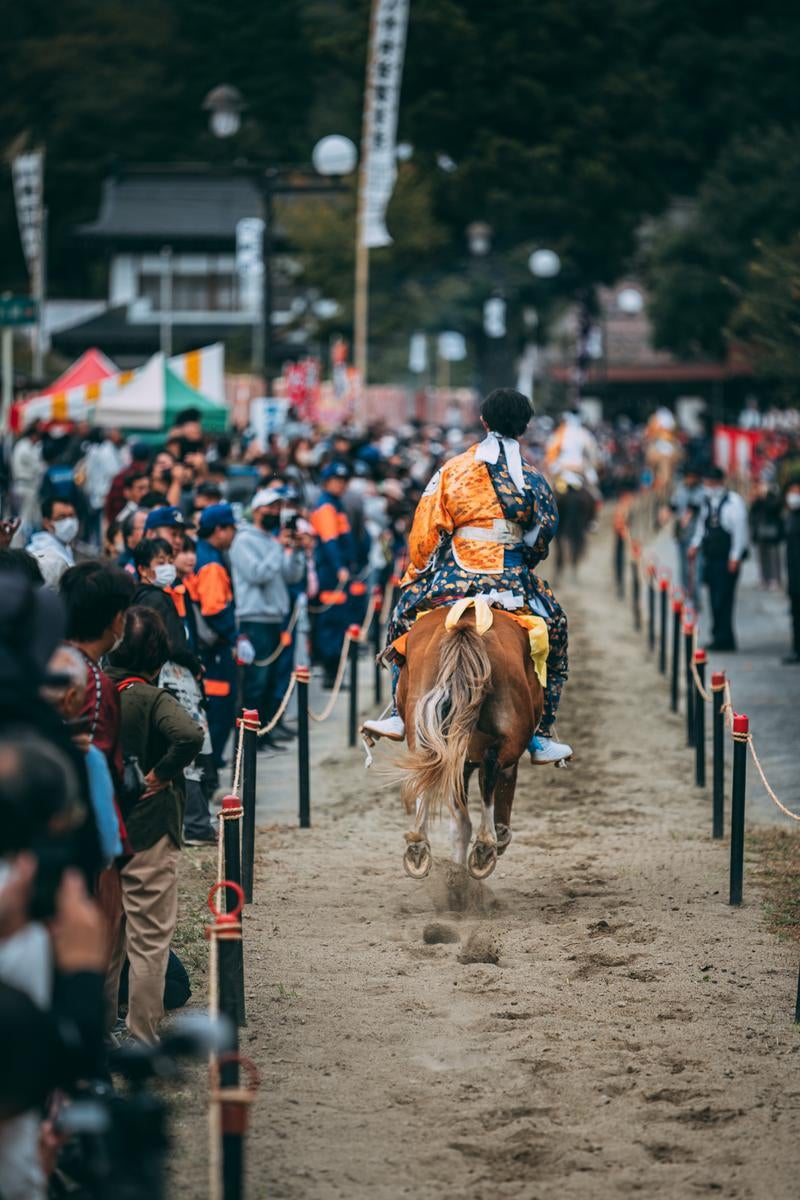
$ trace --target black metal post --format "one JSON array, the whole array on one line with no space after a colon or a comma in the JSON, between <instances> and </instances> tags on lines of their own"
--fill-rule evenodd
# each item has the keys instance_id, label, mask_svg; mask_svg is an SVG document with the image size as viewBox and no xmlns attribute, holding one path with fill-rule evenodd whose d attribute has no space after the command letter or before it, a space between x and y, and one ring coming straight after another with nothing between
<instances>
[{"instance_id":1,"label":"black metal post","mask_svg":"<svg viewBox=\"0 0 800 1200\"><path fill-rule=\"evenodd\" d=\"M299 827L303 829L310 828L310 769L309 746L309 691L310 671L309 667L297 667L295 672L297 683L298 747Z\"/></svg>"},{"instance_id":2,"label":"black metal post","mask_svg":"<svg viewBox=\"0 0 800 1200\"><path fill-rule=\"evenodd\" d=\"M215 918L211 932L217 957L219 1011L228 1017L233 1029L233 1051L220 1057L218 1068L219 1087L221 1091L237 1089L239 1085L238 1032L240 1025L238 995L238 962L241 956L236 953L237 945L241 945L241 923L240 918L244 897L242 889L232 881L226 880L216 884L209 894L209 906ZM241 1200L244 1194L243 1157L241 1139L232 1134L224 1119L221 1126L223 1200ZM226 912L216 913L213 904L213 897L220 888L226 891Z\"/></svg>"},{"instance_id":3,"label":"black metal post","mask_svg":"<svg viewBox=\"0 0 800 1200\"><path fill-rule=\"evenodd\" d=\"M686 688L686 732L687 746L690 748L694 746L694 694L695 690L692 672L692 662L694 639L694 626L692 622L686 622L683 627Z\"/></svg>"},{"instance_id":4,"label":"black metal post","mask_svg":"<svg viewBox=\"0 0 800 1200\"><path fill-rule=\"evenodd\" d=\"M243 809L239 797L230 794L222 799L222 828L224 859L223 872L226 880L241 889L241 830ZM233 940L231 957L236 959L235 966L235 983L231 984L235 992L236 1024L240 1026L246 1025L246 1015L244 981L243 939L240 932L239 940ZM231 887L226 889L226 912L233 913L238 902L236 889Z\"/></svg>"},{"instance_id":5,"label":"black metal post","mask_svg":"<svg viewBox=\"0 0 800 1200\"><path fill-rule=\"evenodd\" d=\"M723 710L725 679L725 672L714 672L711 682L713 701L713 765L712 772L713 790L712 819L712 837L721 839L724 834L724 715Z\"/></svg>"},{"instance_id":6,"label":"black metal post","mask_svg":"<svg viewBox=\"0 0 800 1200\"><path fill-rule=\"evenodd\" d=\"M669 595L669 580L661 579L659 585L660 593L659 616L659 673L666 676L667 668L668 615Z\"/></svg>"},{"instance_id":7,"label":"black metal post","mask_svg":"<svg viewBox=\"0 0 800 1200\"><path fill-rule=\"evenodd\" d=\"M748 716L735 714L733 720L733 734L734 738L733 753L731 827L730 852L730 887L729 904L738 906L742 901L746 780L747 741L745 739L750 730Z\"/></svg>"},{"instance_id":8,"label":"black metal post","mask_svg":"<svg viewBox=\"0 0 800 1200\"><path fill-rule=\"evenodd\" d=\"M241 718L244 729L241 777L241 792L243 812L242 827L242 885L247 903L252 903L253 892L255 834L256 774L257 739L260 722L258 711L244 709Z\"/></svg>"},{"instance_id":9,"label":"black metal post","mask_svg":"<svg viewBox=\"0 0 800 1200\"><path fill-rule=\"evenodd\" d=\"M378 661L378 657L382 651L383 629L381 622L382 608L382 596L379 589L376 589L376 607L372 630L372 647L374 659L374 702L377 708L382 704L383 671Z\"/></svg>"},{"instance_id":10,"label":"black metal post","mask_svg":"<svg viewBox=\"0 0 800 1200\"><path fill-rule=\"evenodd\" d=\"M655 622L656 603L655 602L655 569L651 566L648 570L648 648L651 652L655 650L656 641Z\"/></svg>"},{"instance_id":11,"label":"black metal post","mask_svg":"<svg viewBox=\"0 0 800 1200\"><path fill-rule=\"evenodd\" d=\"M677 714L679 703L680 653L681 644L682 602L678 599L674 599L672 606L673 619L672 626L671 688L671 711Z\"/></svg>"},{"instance_id":12,"label":"black metal post","mask_svg":"<svg viewBox=\"0 0 800 1200\"><path fill-rule=\"evenodd\" d=\"M795 1009L795 1023L800 1023L800 970L798 973L798 985Z\"/></svg>"},{"instance_id":13,"label":"black metal post","mask_svg":"<svg viewBox=\"0 0 800 1200\"><path fill-rule=\"evenodd\" d=\"M705 714L705 704L699 686L695 684L694 708L695 712L694 744L695 748L695 781L697 787L704 788L706 784ZM706 654L704 650L697 650L694 655L694 663L700 685L705 686L706 660Z\"/></svg>"},{"instance_id":14,"label":"black metal post","mask_svg":"<svg viewBox=\"0 0 800 1200\"><path fill-rule=\"evenodd\" d=\"M638 556L630 563L631 571L631 590L633 621L634 629L638 632L641 628L641 616L640 583Z\"/></svg>"},{"instance_id":15,"label":"black metal post","mask_svg":"<svg viewBox=\"0 0 800 1200\"><path fill-rule=\"evenodd\" d=\"M619 599L624 599L625 589L625 537L617 531L615 545L615 575L617 595Z\"/></svg>"},{"instance_id":16,"label":"black metal post","mask_svg":"<svg viewBox=\"0 0 800 1200\"><path fill-rule=\"evenodd\" d=\"M348 743L351 748L356 746L358 729L358 688L359 626L350 626L349 632L351 639L348 652L350 670L349 675L349 704Z\"/></svg>"}]
</instances>

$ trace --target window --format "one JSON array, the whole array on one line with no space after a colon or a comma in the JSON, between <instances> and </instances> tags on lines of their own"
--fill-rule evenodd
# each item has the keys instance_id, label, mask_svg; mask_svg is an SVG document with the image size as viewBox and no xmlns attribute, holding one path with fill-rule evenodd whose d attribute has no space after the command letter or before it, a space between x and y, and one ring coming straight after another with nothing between
<instances>
[{"instance_id":1,"label":"window","mask_svg":"<svg viewBox=\"0 0 800 1200\"><path fill-rule=\"evenodd\" d=\"M233 273L213 273L198 275L182 275L176 272L172 277L172 311L210 312L221 311L226 312L237 311L239 306L237 281ZM152 311L161 311L162 279L160 274L143 273L139 279L139 295L149 301Z\"/></svg>"}]
</instances>

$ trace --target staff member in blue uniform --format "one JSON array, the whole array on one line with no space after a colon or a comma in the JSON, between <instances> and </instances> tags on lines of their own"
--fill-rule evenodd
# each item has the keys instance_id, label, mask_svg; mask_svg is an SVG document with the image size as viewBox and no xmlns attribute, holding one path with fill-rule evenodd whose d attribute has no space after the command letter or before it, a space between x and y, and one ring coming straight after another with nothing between
<instances>
[{"instance_id":1,"label":"staff member in blue uniform","mask_svg":"<svg viewBox=\"0 0 800 1200\"><path fill-rule=\"evenodd\" d=\"M311 516L311 524L318 538L315 553L316 568L319 581L319 602L322 608L316 618L316 650L325 672L324 687L331 688L334 682L348 620L348 588L354 556L350 523L342 501L342 496L348 486L351 474L349 466L341 462L331 462L321 473L322 492Z\"/></svg>"},{"instance_id":2,"label":"staff member in blue uniform","mask_svg":"<svg viewBox=\"0 0 800 1200\"><path fill-rule=\"evenodd\" d=\"M232 581L226 557L236 533L235 518L230 504L221 503L205 508L201 515L198 528L197 559L192 591L195 600L201 660L205 669L204 688L207 699L208 721L214 762L217 767L223 766L224 750L234 722L236 675L234 653L237 640L237 624Z\"/></svg>"}]
</instances>

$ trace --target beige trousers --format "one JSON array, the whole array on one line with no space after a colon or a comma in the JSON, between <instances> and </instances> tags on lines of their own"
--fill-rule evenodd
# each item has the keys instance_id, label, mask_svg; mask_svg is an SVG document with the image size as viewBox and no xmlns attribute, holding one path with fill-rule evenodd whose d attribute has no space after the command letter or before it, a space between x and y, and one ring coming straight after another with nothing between
<instances>
[{"instance_id":1,"label":"beige trousers","mask_svg":"<svg viewBox=\"0 0 800 1200\"><path fill-rule=\"evenodd\" d=\"M131 1034L141 1041L152 1044L158 1040L158 1026L164 1015L163 994L170 944L177 920L177 867L179 850L167 835L150 848L136 852L120 872L122 892L123 917L108 972L106 994L109 1016L112 1024L116 1017L120 973L127 953L130 964L127 1026Z\"/></svg>"}]
</instances>

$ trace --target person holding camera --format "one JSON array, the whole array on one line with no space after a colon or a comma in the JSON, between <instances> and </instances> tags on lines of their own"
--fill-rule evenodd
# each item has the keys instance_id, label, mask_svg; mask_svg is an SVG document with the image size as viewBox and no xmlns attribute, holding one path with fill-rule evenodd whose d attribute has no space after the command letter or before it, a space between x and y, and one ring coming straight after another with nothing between
<instances>
[{"instance_id":1,"label":"person holding camera","mask_svg":"<svg viewBox=\"0 0 800 1200\"><path fill-rule=\"evenodd\" d=\"M234 591L240 632L253 644L256 661L244 667L243 698L245 707L257 709L263 722L269 721L277 710L281 698L277 693L282 628L292 608L288 585L300 582L305 574L305 553L295 523L281 523L286 494L281 487L267 487L256 492L251 503L253 523L238 530L230 552ZM281 739L293 734L279 725L273 733L259 740L262 747L278 748Z\"/></svg>"},{"instance_id":2,"label":"person holding camera","mask_svg":"<svg viewBox=\"0 0 800 1200\"><path fill-rule=\"evenodd\" d=\"M154 610L135 605L127 611L121 643L108 655L108 674L120 697L122 747L127 760L125 789L127 837L133 853L121 868L123 919L109 970L107 998L112 1015L116 1013L119 979L126 951L130 962L128 1028L134 1037L149 1044L158 1041L158 1027L164 1013L163 992L170 944L177 918L177 866L185 806L184 769L202 748L203 732L170 693L155 685L162 668L169 658L170 648L164 622Z\"/></svg>"}]
</instances>

